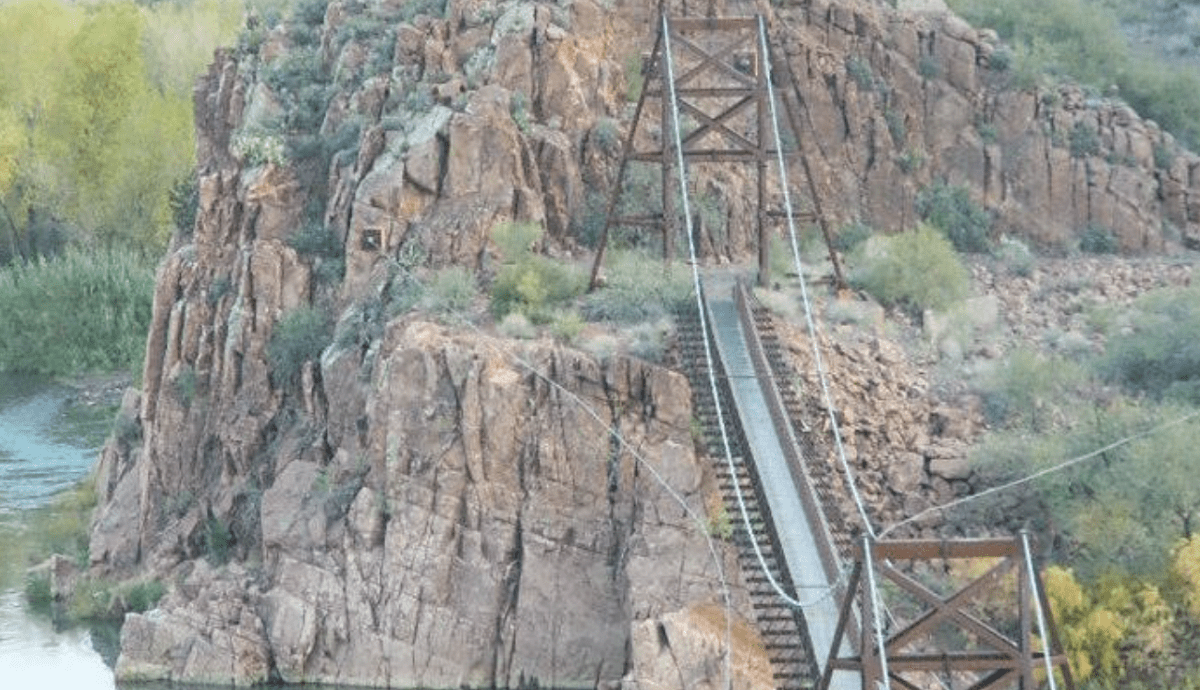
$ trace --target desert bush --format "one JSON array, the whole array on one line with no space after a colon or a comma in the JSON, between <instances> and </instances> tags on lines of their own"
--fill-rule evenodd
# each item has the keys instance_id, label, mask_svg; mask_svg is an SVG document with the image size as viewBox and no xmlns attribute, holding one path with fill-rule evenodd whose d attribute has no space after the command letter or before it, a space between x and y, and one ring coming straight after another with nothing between
<instances>
[{"instance_id":1,"label":"desert bush","mask_svg":"<svg viewBox=\"0 0 1200 690\"><path fill-rule=\"evenodd\" d=\"M537 337L537 329L529 320L525 315L519 312L509 312L501 321L498 326L498 331L506 337L516 339L531 339Z\"/></svg>"},{"instance_id":2,"label":"desert bush","mask_svg":"<svg viewBox=\"0 0 1200 690\"><path fill-rule=\"evenodd\" d=\"M925 188L918 193L915 205L918 216L945 233L958 251L971 253L986 252L990 250L990 237L991 217L988 212L973 202L966 187L937 182Z\"/></svg>"},{"instance_id":3,"label":"desert bush","mask_svg":"<svg viewBox=\"0 0 1200 690\"><path fill-rule=\"evenodd\" d=\"M1070 153L1074 157L1079 158L1098 155L1101 147L1098 133L1094 128L1082 122L1075 122L1068 136Z\"/></svg>"},{"instance_id":4,"label":"desert bush","mask_svg":"<svg viewBox=\"0 0 1200 690\"><path fill-rule=\"evenodd\" d=\"M691 275L687 267L676 264L665 265L659 260L635 249L609 252L605 274L606 285L588 295L584 300L583 315L591 321L610 321L620 323L633 323L659 319L688 304L693 298Z\"/></svg>"},{"instance_id":5,"label":"desert bush","mask_svg":"<svg viewBox=\"0 0 1200 690\"><path fill-rule=\"evenodd\" d=\"M1019 239L1006 236L1002 236L995 250L995 257L1006 270L1015 275L1022 276L1028 276L1032 274L1035 262L1033 254L1027 245Z\"/></svg>"},{"instance_id":6,"label":"desert bush","mask_svg":"<svg viewBox=\"0 0 1200 690\"><path fill-rule=\"evenodd\" d=\"M875 76L869 62L857 56L848 56L845 62L845 66L847 74L858 86L860 90L868 92L873 91L875 87Z\"/></svg>"},{"instance_id":7,"label":"desert bush","mask_svg":"<svg viewBox=\"0 0 1200 690\"><path fill-rule=\"evenodd\" d=\"M317 309L307 306L302 306L287 312L274 328L267 349L267 356L271 369L271 378L277 386L287 385L297 380L305 363L318 359L325 348L330 344L332 337L332 326L328 317Z\"/></svg>"},{"instance_id":8,"label":"desert bush","mask_svg":"<svg viewBox=\"0 0 1200 690\"><path fill-rule=\"evenodd\" d=\"M635 102L640 99L644 84L645 76L643 72L643 65L640 53L631 53L624 58L625 96L626 100L630 102Z\"/></svg>"},{"instance_id":9,"label":"desert bush","mask_svg":"<svg viewBox=\"0 0 1200 690\"><path fill-rule=\"evenodd\" d=\"M1098 224L1089 224L1082 232L1079 238L1079 249L1084 252L1095 254L1110 254L1115 253L1120 249L1118 239L1113 231Z\"/></svg>"},{"instance_id":10,"label":"desert bush","mask_svg":"<svg viewBox=\"0 0 1200 690\"><path fill-rule=\"evenodd\" d=\"M514 262L529 254L534 246L544 235L544 229L540 224L531 222L514 222L501 223L495 226L490 233L491 238L499 250L501 258L507 262Z\"/></svg>"},{"instance_id":11,"label":"desert bush","mask_svg":"<svg viewBox=\"0 0 1200 690\"><path fill-rule=\"evenodd\" d=\"M1200 290L1169 288L1151 291L1134 302L1128 310L1128 328L1110 334L1105 354L1097 366L1102 376L1125 387L1129 391L1157 398L1174 398L1200 403L1200 347L1195 336L1200 330Z\"/></svg>"},{"instance_id":12,"label":"desert bush","mask_svg":"<svg viewBox=\"0 0 1200 690\"><path fill-rule=\"evenodd\" d=\"M559 310L553 314L549 326L550 333L558 340L567 344L573 344L579 336L585 326L585 322L576 310Z\"/></svg>"},{"instance_id":13,"label":"desert bush","mask_svg":"<svg viewBox=\"0 0 1200 690\"><path fill-rule=\"evenodd\" d=\"M501 268L493 284L491 294L491 306L493 314L499 319L514 311L522 313L534 323L549 323L553 318L553 311L561 305L581 295L586 287L586 276L573 265L565 264L546 257L526 252L525 256Z\"/></svg>"},{"instance_id":14,"label":"desert bush","mask_svg":"<svg viewBox=\"0 0 1200 690\"><path fill-rule=\"evenodd\" d=\"M0 340L0 370L26 371L50 374L73 374L94 371L131 371L140 366L151 318L154 277L154 266L152 261L138 253L114 249L85 251L72 249L57 259L44 259L0 269L0 323L4 324L5 335Z\"/></svg>"},{"instance_id":15,"label":"desert bush","mask_svg":"<svg viewBox=\"0 0 1200 690\"><path fill-rule=\"evenodd\" d=\"M183 177L176 181L169 191L169 203L175 228L184 235L190 235L193 231L198 211L199 194L197 173L193 170L190 175Z\"/></svg>"},{"instance_id":16,"label":"desert bush","mask_svg":"<svg viewBox=\"0 0 1200 690\"><path fill-rule=\"evenodd\" d=\"M621 151L622 143L620 125L615 119L607 117L603 117L598 119L592 131L594 139L603 151L613 156Z\"/></svg>"},{"instance_id":17,"label":"desert bush","mask_svg":"<svg viewBox=\"0 0 1200 690\"><path fill-rule=\"evenodd\" d=\"M464 266L451 266L436 271L428 282L419 304L422 308L435 314L445 316L466 311L471 305L479 291L474 272Z\"/></svg>"},{"instance_id":18,"label":"desert bush","mask_svg":"<svg viewBox=\"0 0 1200 690\"><path fill-rule=\"evenodd\" d=\"M1056 422L1055 416L1064 407L1073 403L1073 399L1069 394L1084 382L1086 375L1079 365L1059 358L1043 356L1029 349L1018 349L983 377L979 390L986 418L993 427L1016 427L1047 432Z\"/></svg>"},{"instance_id":19,"label":"desert bush","mask_svg":"<svg viewBox=\"0 0 1200 690\"><path fill-rule=\"evenodd\" d=\"M209 516L204 523L204 529L202 537L203 541L202 547L209 562L214 565L219 566L228 562L231 556L233 535L229 527L225 522L214 516Z\"/></svg>"},{"instance_id":20,"label":"desert bush","mask_svg":"<svg viewBox=\"0 0 1200 690\"><path fill-rule=\"evenodd\" d=\"M866 247L859 258L859 264L852 273L851 281L886 306L897 306L917 315L927 309L943 310L967 296L969 283L968 274L950 244L941 233L928 225L922 223L913 231L886 238L880 238L876 247Z\"/></svg>"}]
</instances>

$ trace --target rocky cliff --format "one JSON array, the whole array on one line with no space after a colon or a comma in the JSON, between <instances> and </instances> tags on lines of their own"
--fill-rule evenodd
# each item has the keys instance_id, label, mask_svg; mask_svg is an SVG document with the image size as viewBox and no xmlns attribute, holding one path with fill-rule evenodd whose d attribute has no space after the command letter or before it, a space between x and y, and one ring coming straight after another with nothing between
<instances>
[{"instance_id":1,"label":"rocky cliff","mask_svg":"<svg viewBox=\"0 0 1200 690\"><path fill-rule=\"evenodd\" d=\"M467 264L486 280L496 260L488 232L500 220L544 223L547 253L577 254L589 195L607 190L616 164L611 128L628 124L627 74L650 39L641 6L451 0L442 11L386 0L311 4L284 28L253 23L239 48L221 52L196 89L200 208L194 231L177 238L159 273L142 390L126 397L118 433L103 452L97 481L102 501L90 544L93 571L118 576L148 573L173 583L158 610L126 618L118 676L248 684L269 680L428 687L622 684L649 677L674 687L701 687L721 674L721 571L736 581L731 558L695 520L713 489L692 447L689 387L680 374L622 356L602 361L547 341L513 342L469 325L447 326L398 303L395 288L412 268ZM796 136L822 204L835 222L859 219L893 231L911 223L912 198L923 184L942 178L968 185L1006 231L1062 247L1088 223L1112 228L1125 248L1149 251L1198 232L1200 221L1200 160L1115 101L1005 89L990 38L947 15L909 15L873 5L788 3L771 15L774 39L788 63L781 76L801 95L804 128ZM336 337L291 377L272 370L269 346L283 316L310 305L337 318ZM953 493L961 467L939 459L937 442L879 423L871 431L900 434L916 454L903 459L899 480ZM730 232L708 250L735 259L753 247L742 177L713 181ZM737 687L763 687L765 661L751 634L737 622ZM329 229L335 250L299 250L295 235L310 226ZM1094 132L1095 144L1072 150L1070 135L1079 126ZM925 410L904 424L937 426L937 411ZM886 348L871 356L885 370L896 369ZM870 406L870 381L850 397ZM849 351L840 366L861 366Z\"/></svg>"}]
</instances>

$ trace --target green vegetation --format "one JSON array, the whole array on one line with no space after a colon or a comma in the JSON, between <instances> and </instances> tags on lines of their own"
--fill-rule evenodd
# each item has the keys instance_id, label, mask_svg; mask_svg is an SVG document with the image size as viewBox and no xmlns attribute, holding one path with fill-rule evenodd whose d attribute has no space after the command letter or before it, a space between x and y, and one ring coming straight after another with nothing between
<instances>
[{"instance_id":1,"label":"green vegetation","mask_svg":"<svg viewBox=\"0 0 1200 690\"><path fill-rule=\"evenodd\" d=\"M500 248L504 264L498 273L491 288L491 310L498 320L511 313L520 312L534 324L544 324L559 320L561 311L585 290L587 277L574 266L562 263L533 252L532 247L544 232L539 225L527 223L506 223L496 227L491 235Z\"/></svg>"},{"instance_id":2,"label":"green vegetation","mask_svg":"<svg viewBox=\"0 0 1200 690\"><path fill-rule=\"evenodd\" d=\"M944 310L967 296L969 283L967 272L951 245L940 232L926 224L921 224L913 231L880 239L865 247L858 257L851 281L886 306L896 306L918 316L926 309Z\"/></svg>"},{"instance_id":3,"label":"green vegetation","mask_svg":"<svg viewBox=\"0 0 1200 690\"><path fill-rule=\"evenodd\" d=\"M1200 349L1195 336L1200 330L1200 288L1180 288L1153 291L1136 300L1117 326L1121 328L1109 338L1106 354L1097 365L1101 376L1124 387L1132 392L1160 399L1173 399L1200 405Z\"/></svg>"},{"instance_id":4,"label":"green vegetation","mask_svg":"<svg viewBox=\"0 0 1200 690\"><path fill-rule=\"evenodd\" d=\"M606 261L606 286L586 296L583 305L583 313L590 320L629 324L652 321L669 316L693 300L691 274L687 267L676 263L667 266L659 259L637 250L618 250L607 253Z\"/></svg>"},{"instance_id":5,"label":"green vegetation","mask_svg":"<svg viewBox=\"0 0 1200 690\"><path fill-rule=\"evenodd\" d=\"M230 0L199 0L141 5L126 1L84 4L45 0L24 0L0 5L0 55L6 67L0 77L0 263L52 253L65 244L80 240L134 244L152 252L161 251L176 223L171 204L171 188L189 176L193 165L192 82L206 66L216 45L231 42L241 22L243 3Z\"/></svg>"},{"instance_id":6,"label":"green vegetation","mask_svg":"<svg viewBox=\"0 0 1200 690\"><path fill-rule=\"evenodd\" d=\"M1108 338L1104 355L1076 354L1070 360L1019 349L977 384L992 431L972 454L977 478L986 483L1001 483L1060 465L1071 458L1088 458L976 503L974 520L990 523L1018 518L1050 537L1046 544L1055 566L1046 571L1046 584L1076 676L1088 688L1200 688L1200 596L1200 487L1194 479L1200 472L1199 386L1200 358L1193 343L1200 316L1194 288L1151 291L1125 310L1095 321Z\"/></svg>"},{"instance_id":7,"label":"green vegetation","mask_svg":"<svg viewBox=\"0 0 1200 690\"><path fill-rule=\"evenodd\" d=\"M1107 89L1111 84L1118 87L1120 96L1145 117L1153 119L1191 148L1200 148L1200 76L1192 68L1173 64L1133 48L1121 34L1118 12L1123 7L1129 8L1133 3L1111 3L1080 0L950 0L951 7L975 26L995 28L1002 39L1011 44L1014 58L1013 80L1018 87L1032 87L1050 80L1071 78L1097 89Z\"/></svg>"},{"instance_id":8,"label":"green vegetation","mask_svg":"<svg viewBox=\"0 0 1200 690\"><path fill-rule=\"evenodd\" d=\"M308 306L302 306L287 312L276 325L267 347L268 360L271 367L271 376L276 385L282 386L296 382L306 362L317 360L332 340L332 325L326 315L319 310Z\"/></svg>"},{"instance_id":9,"label":"green vegetation","mask_svg":"<svg viewBox=\"0 0 1200 690\"><path fill-rule=\"evenodd\" d=\"M991 224L991 215L971 200L969 191L966 187L937 182L919 191L915 204L917 213L923 219L944 233L958 251L968 253L980 253L989 251L991 244L989 235Z\"/></svg>"},{"instance_id":10,"label":"green vegetation","mask_svg":"<svg viewBox=\"0 0 1200 690\"><path fill-rule=\"evenodd\" d=\"M56 600L53 595L49 570L36 567L55 554L71 559L77 568L88 566L88 540L92 513L97 503L92 478L87 478L74 487L56 496L49 505L24 512L11 521L0 521L0 588L20 587L33 610L53 617L59 625L83 622L118 621L126 611L144 611L154 607L166 591L162 582L150 580L115 583L104 579L84 578L78 581L71 595L64 600Z\"/></svg>"},{"instance_id":11,"label":"green vegetation","mask_svg":"<svg viewBox=\"0 0 1200 690\"><path fill-rule=\"evenodd\" d=\"M474 272L463 266L449 266L435 272L427 284L420 301L421 307L435 314L446 316L453 314L461 314L469 309L480 292Z\"/></svg>"},{"instance_id":12,"label":"green vegetation","mask_svg":"<svg viewBox=\"0 0 1200 690\"><path fill-rule=\"evenodd\" d=\"M115 249L86 252L72 249L57 259L40 259L24 265L13 265L0 270L0 323L5 324L5 337L0 340L0 369L61 375L98 371L131 371L141 363L151 316L154 270L153 263L139 254Z\"/></svg>"},{"instance_id":13,"label":"green vegetation","mask_svg":"<svg viewBox=\"0 0 1200 690\"><path fill-rule=\"evenodd\" d=\"M1095 254L1114 254L1120 249L1118 239L1113 231L1100 225L1090 223L1082 232L1079 239L1079 249L1084 252Z\"/></svg>"}]
</instances>

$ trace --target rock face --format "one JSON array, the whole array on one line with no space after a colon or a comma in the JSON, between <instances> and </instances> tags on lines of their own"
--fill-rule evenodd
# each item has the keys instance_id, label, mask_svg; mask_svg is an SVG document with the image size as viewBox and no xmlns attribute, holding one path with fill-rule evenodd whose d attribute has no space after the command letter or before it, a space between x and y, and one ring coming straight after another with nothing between
<instances>
[{"instance_id":1,"label":"rock face","mask_svg":"<svg viewBox=\"0 0 1200 690\"><path fill-rule=\"evenodd\" d=\"M271 680L405 687L719 687L724 674L721 570L731 582L734 607L745 602L732 557L688 513L701 513L712 487L692 449L688 384L682 376L635 359L596 359L549 342L513 343L475 330L435 324L392 299L406 269L465 265L486 281L495 264L488 232L500 220L544 223L546 252L575 252L590 204L610 186L617 161L611 128L628 124L624 68L647 40L645 7L451 0L438 18L412 12L413 3L345 1L288 27L252 29L239 49L222 52L195 89L200 208L193 232L178 237L159 270L141 392L128 396L96 477L101 502L91 540L92 570L114 576L149 575L173 584L157 610L127 617L117 672L121 678L248 684ZM1090 223L1112 229L1125 249L1159 249L1168 224L1186 241L1200 225L1200 161L1121 105L1085 100L1068 88L1054 95L1005 90L990 63L991 41L948 15L919 16L815 0L780 7L772 20L787 82L802 95L800 149L825 208L842 222L860 218L888 231L910 226L913 195L937 177L967 185L1007 231L1059 247ZM968 491L963 450L977 423L959 410L911 408L897 406L849 422L852 461L884 455L894 459L866 490L886 520L922 507L910 502ZM885 342L835 352L833 367L860 372L849 383L855 406L912 397L910 381ZM292 377L272 368L271 343L284 316L306 306L337 319L336 336ZM702 242L709 256L738 258L753 249L746 176L715 172L702 183L726 215L727 235ZM737 687L767 687L760 644L744 622L734 622L733 671ZM337 251L305 249L294 237L308 227L329 228ZM1065 144L1078 126L1094 129L1097 144L1074 154Z\"/></svg>"},{"instance_id":2,"label":"rock face","mask_svg":"<svg viewBox=\"0 0 1200 690\"><path fill-rule=\"evenodd\" d=\"M124 404L121 433L105 448L97 481L102 499L92 539L92 569L117 577L139 573L174 583L157 610L127 617L117 669L120 678L244 684L273 680L395 687L586 687L619 682L637 660L629 644L637 626L694 606L722 601L721 571L734 571L732 555L710 549L702 515L709 484L692 449L689 388L684 377L639 360L613 358L603 362L548 342L516 343L438 325L403 311L370 311L393 281L397 255L421 255L429 267L456 264L485 268L490 226L510 217L544 222L553 236L564 236L587 169L586 138L591 123L610 106L612 70L599 39L576 38L553 26L548 6L508 6L498 15L452 1L446 19L395 20L394 83L371 77L332 95L321 128L333 132L349 121L363 123L358 143L332 156L327 178L305 160L277 161L259 117L289 118L287 90L270 77L297 47L280 31L269 32L259 50L222 53L196 89L201 209L192 235L179 238L159 272L142 391ZM272 369L270 345L283 315L311 305L340 317L337 339L291 379ZM301 253L290 240L320 199L328 199L319 220L332 229L345 252L345 280L327 280L328 257ZM355 54L355 39L333 51L350 6L334 2L318 25L324 69L342 70ZM481 83L468 88L450 77L479 55ZM389 89L402 88L411 100L385 116ZM704 657L687 677L700 678L721 666ZM572 11L600 15L584 0ZM720 645L695 643L720 657Z\"/></svg>"},{"instance_id":3,"label":"rock face","mask_svg":"<svg viewBox=\"0 0 1200 690\"><path fill-rule=\"evenodd\" d=\"M904 13L873 5L816 0L786 4L777 11L774 34L786 57L789 85L797 89L803 104L798 141L826 210L837 224L858 220L891 232L913 227L914 198L921 189L937 179L968 187L975 201L994 214L996 232L1023 237L1050 251L1070 248L1088 225L1113 232L1125 252L1155 252L1168 243L1193 242L1200 228L1200 157L1177 146L1172 137L1116 99L1091 98L1074 85L1039 90L1013 89L992 33L974 29L948 12Z\"/></svg>"}]
</instances>

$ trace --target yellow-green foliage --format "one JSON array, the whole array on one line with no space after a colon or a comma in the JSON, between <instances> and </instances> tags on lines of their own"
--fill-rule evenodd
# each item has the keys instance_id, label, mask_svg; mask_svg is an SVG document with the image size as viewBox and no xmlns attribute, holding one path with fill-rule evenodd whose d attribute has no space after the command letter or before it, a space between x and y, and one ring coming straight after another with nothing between
<instances>
[{"instance_id":1,"label":"yellow-green foliage","mask_svg":"<svg viewBox=\"0 0 1200 690\"><path fill-rule=\"evenodd\" d=\"M0 94L0 195L6 212L0 220L0 258L29 254L48 218L86 236L134 242L161 250L173 226L168 197L172 184L187 176L193 164L192 82L209 61L215 45L231 41L242 16L242 3L231 0L197 0L191 3L157 3L147 7L128 1L89 4L42 0L25 0L0 5Z\"/></svg>"},{"instance_id":2,"label":"yellow-green foliage","mask_svg":"<svg viewBox=\"0 0 1200 690\"><path fill-rule=\"evenodd\" d=\"M969 276L950 243L942 233L923 222L913 231L881 239L875 244L868 245L860 255L852 280L882 303L889 306L899 306L918 314L926 309L943 310L966 297L968 293Z\"/></svg>"},{"instance_id":3,"label":"yellow-green foliage","mask_svg":"<svg viewBox=\"0 0 1200 690\"><path fill-rule=\"evenodd\" d=\"M1125 577L1110 574L1087 586L1080 583L1069 569L1051 565L1043 575L1045 590L1077 683L1091 679L1100 687L1110 687L1125 676L1129 666L1143 666L1155 657L1167 654L1172 644L1171 631L1175 621L1172 609L1155 586Z\"/></svg>"},{"instance_id":4,"label":"yellow-green foliage","mask_svg":"<svg viewBox=\"0 0 1200 690\"><path fill-rule=\"evenodd\" d=\"M544 232L539 225L525 223L511 223L498 226L493 232L493 239L501 249L505 263L497 274L491 290L491 309L496 318L502 319L510 313L520 312L536 325L555 321L555 313L562 305L581 295L586 285L586 278L579 269L572 265L562 263L533 252L532 247Z\"/></svg>"},{"instance_id":5,"label":"yellow-green foliage","mask_svg":"<svg viewBox=\"0 0 1200 690\"><path fill-rule=\"evenodd\" d=\"M1173 580L1180 589L1183 600L1192 616L1200 619L1200 536L1193 536L1178 545L1173 554L1171 575Z\"/></svg>"}]
</instances>

